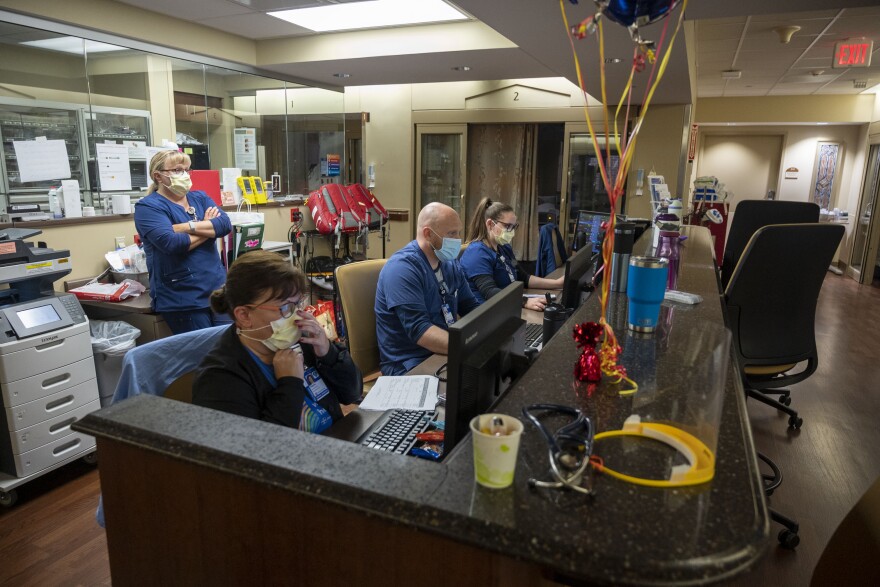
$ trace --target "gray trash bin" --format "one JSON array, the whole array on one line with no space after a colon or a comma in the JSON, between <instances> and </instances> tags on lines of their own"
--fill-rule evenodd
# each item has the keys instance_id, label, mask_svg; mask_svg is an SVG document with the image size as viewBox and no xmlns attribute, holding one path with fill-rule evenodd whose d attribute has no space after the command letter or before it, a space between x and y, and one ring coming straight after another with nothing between
<instances>
[{"instance_id":1,"label":"gray trash bin","mask_svg":"<svg viewBox=\"0 0 880 587\"><path fill-rule=\"evenodd\" d=\"M90 331L101 406L104 407L110 404L121 374L124 355L136 346L136 340L141 334L139 329L125 322L119 321L90 320Z\"/></svg>"}]
</instances>

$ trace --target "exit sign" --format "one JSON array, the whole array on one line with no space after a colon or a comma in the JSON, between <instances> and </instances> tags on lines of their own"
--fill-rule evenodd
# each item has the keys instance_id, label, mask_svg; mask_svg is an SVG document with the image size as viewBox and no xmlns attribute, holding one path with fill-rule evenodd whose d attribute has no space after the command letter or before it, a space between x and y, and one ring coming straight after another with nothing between
<instances>
[{"instance_id":1,"label":"exit sign","mask_svg":"<svg viewBox=\"0 0 880 587\"><path fill-rule=\"evenodd\" d=\"M871 63L871 57L873 44L873 40L861 39L838 42L835 46L833 58L833 68L846 68L869 67Z\"/></svg>"}]
</instances>

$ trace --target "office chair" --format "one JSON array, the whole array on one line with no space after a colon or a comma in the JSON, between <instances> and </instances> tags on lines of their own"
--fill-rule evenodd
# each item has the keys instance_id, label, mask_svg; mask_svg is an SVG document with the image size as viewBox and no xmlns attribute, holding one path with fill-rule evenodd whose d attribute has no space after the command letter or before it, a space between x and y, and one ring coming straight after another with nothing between
<instances>
[{"instance_id":1,"label":"office chair","mask_svg":"<svg viewBox=\"0 0 880 587\"><path fill-rule=\"evenodd\" d=\"M724 293L728 321L733 334L742 377L748 396L788 414L790 428L800 428L802 420L791 406L790 392L781 388L804 380L815 372L818 362L814 328L815 313L819 292L829 265L844 232L844 226L816 223L772 225L758 229L751 238L733 272ZM807 362L802 370L790 373L801 362ZM765 394L780 394L780 401L770 398Z\"/></svg>"},{"instance_id":2,"label":"office chair","mask_svg":"<svg viewBox=\"0 0 880 587\"><path fill-rule=\"evenodd\" d=\"M119 381L115 390L112 403L117 403L135 395L144 394L159 395L191 403L192 395L191 385L194 371L204 357L215 345L229 325L221 325L210 328L183 333L164 338L136 347L125 354ZM101 527L105 526L102 496L99 501L95 519Z\"/></svg>"},{"instance_id":3,"label":"office chair","mask_svg":"<svg viewBox=\"0 0 880 587\"><path fill-rule=\"evenodd\" d=\"M821 555L812 575L811 585L818 587L831 585L864 586L873 586L880 585L880 565L876 564L880 556L880 479L877 479L845 517L833 534Z\"/></svg>"},{"instance_id":4,"label":"office chair","mask_svg":"<svg viewBox=\"0 0 880 587\"><path fill-rule=\"evenodd\" d=\"M335 277L340 300L347 337L347 343L352 359L363 375L365 382L375 380L380 374L379 343L376 334L375 302L377 285L380 272L386 263L385 258L351 263L336 267Z\"/></svg>"},{"instance_id":5,"label":"office chair","mask_svg":"<svg viewBox=\"0 0 880 587\"><path fill-rule=\"evenodd\" d=\"M761 227L776 224L791 224L814 223L818 222L820 209L816 203L769 200L743 200L735 207L733 217L724 250L721 268L721 283L722 289L726 288L735 267L747 244L755 232Z\"/></svg>"},{"instance_id":6,"label":"office chair","mask_svg":"<svg viewBox=\"0 0 880 587\"><path fill-rule=\"evenodd\" d=\"M750 239L733 271L724 294L727 322L732 332L738 367L747 396L789 414L789 428L801 428L802 420L790 406L789 392L778 388L802 381L814 373L818 364L814 327L817 300L828 267L843 234L844 226L814 223L772 225L759 228ZM770 508L771 519L784 526L777 537L783 547L793 549L799 542L797 522ZM782 474L776 465L764 455L758 454L759 458L771 468L773 475L762 475L768 497L782 482ZM781 402L768 397L766 393L782 393ZM807 365L795 373L789 372L804 361Z\"/></svg>"},{"instance_id":7,"label":"office chair","mask_svg":"<svg viewBox=\"0 0 880 587\"><path fill-rule=\"evenodd\" d=\"M568 257L563 239L556 224L548 223L541 226L539 233L538 258L536 265L535 275L539 277L545 277L557 268L562 266Z\"/></svg>"}]
</instances>

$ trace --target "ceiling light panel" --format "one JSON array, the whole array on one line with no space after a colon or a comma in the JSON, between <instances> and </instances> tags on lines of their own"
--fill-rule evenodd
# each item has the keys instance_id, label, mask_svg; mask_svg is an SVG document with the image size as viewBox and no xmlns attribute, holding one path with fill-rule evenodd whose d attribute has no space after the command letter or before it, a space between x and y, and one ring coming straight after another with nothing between
<instances>
[{"instance_id":1,"label":"ceiling light panel","mask_svg":"<svg viewBox=\"0 0 880 587\"><path fill-rule=\"evenodd\" d=\"M40 40L23 42L22 45L75 54L83 54L83 39L76 37L71 37L58 37ZM86 40L86 46L89 53L107 52L116 51L122 51L127 48L93 41Z\"/></svg>"},{"instance_id":2,"label":"ceiling light panel","mask_svg":"<svg viewBox=\"0 0 880 587\"><path fill-rule=\"evenodd\" d=\"M362 2L357 2L274 12L267 14L316 32L323 32L364 29L467 20L467 16L440 0L370 0Z\"/></svg>"}]
</instances>

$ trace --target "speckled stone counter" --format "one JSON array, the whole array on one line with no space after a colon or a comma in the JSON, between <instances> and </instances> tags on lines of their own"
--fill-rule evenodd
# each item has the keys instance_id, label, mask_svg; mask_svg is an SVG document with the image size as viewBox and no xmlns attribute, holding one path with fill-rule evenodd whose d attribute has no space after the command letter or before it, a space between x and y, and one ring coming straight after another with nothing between
<instances>
[{"instance_id":1,"label":"speckled stone counter","mask_svg":"<svg viewBox=\"0 0 880 587\"><path fill-rule=\"evenodd\" d=\"M694 584L720 580L749 568L769 547L769 523L741 388L731 365L728 371L717 438L715 479L703 485L677 489L645 488L597 474L593 498L570 492L528 488L528 477L548 479L547 447L536 429L526 422L514 485L506 490L487 490L474 483L470 442L462 442L443 464L379 453L338 440L304 433L156 397L139 396L87 416L73 428L98 436L99 448L111 441L321 502L339 511L361 514L416 531L415 536L429 535L500 555L539 570L544 579L601 584ZM592 390L574 380L572 373L578 351L570 335L556 336L545 348L533 366L502 399L496 411L519 416L522 406L540 401L578 406L593 418L599 431L618 428L652 393L681 394L680 403L685 403L691 390L677 391L676 381L686 378L682 348L708 324L723 324L709 234L705 228L689 227L690 238L683 247L678 289L701 294L705 300L694 307L664 302L660 330L653 336L636 338L625 333L626 296L613 294L608 315L623 348L624 364L642 385L644 395L621 396L604 385ZM669 456L650 450L637 450L621 445L631 461L663 467ZM599 299L594 295L565 326L599 317ZM112 566L114 558L113 546L114 500L105 501ZM636 246L636 253L644 252L650 244L643 237Z\"/></svg>"}]
</instances>

